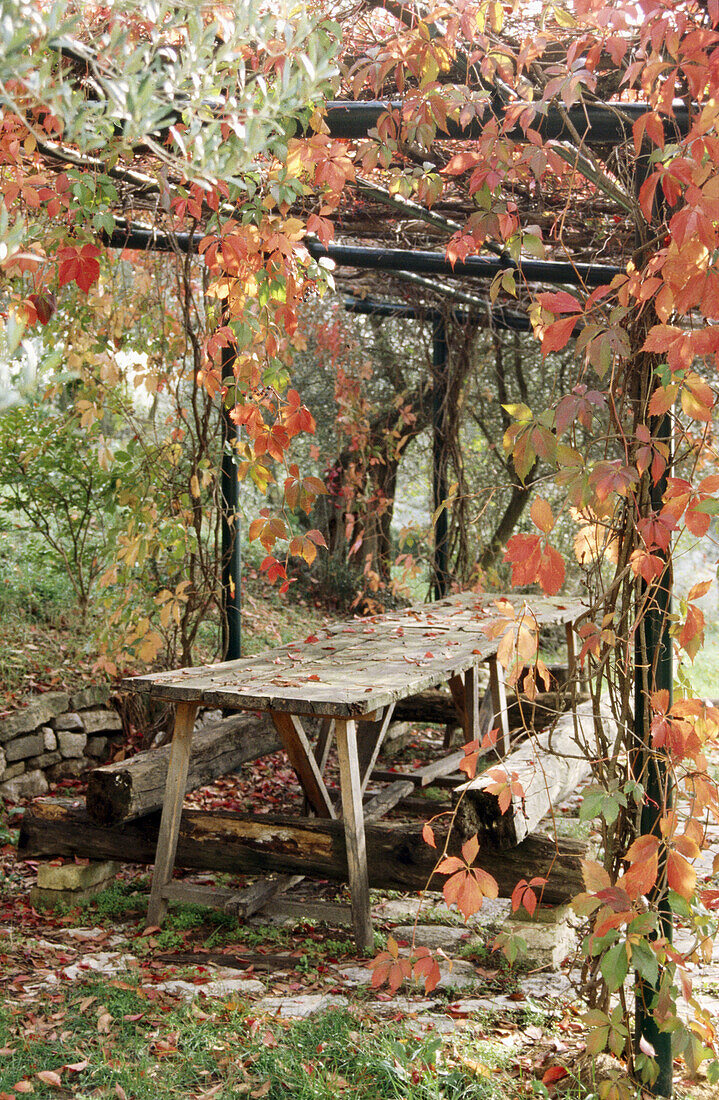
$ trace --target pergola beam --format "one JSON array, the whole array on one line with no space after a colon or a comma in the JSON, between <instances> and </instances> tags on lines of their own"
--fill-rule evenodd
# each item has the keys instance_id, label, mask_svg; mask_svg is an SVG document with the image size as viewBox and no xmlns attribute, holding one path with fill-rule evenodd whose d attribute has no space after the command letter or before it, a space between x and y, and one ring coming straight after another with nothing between
<instances>
[{"instance_id":1,"label":"pergola beam","mask_svg":"<svg viewBox=\"0 0 719 1100\"><path fill-rule=\"evenodd\" d=\"M344 308L349 312L362 315L419 320L433 323L440 317L445 317L445 312L433 307L424 309L418 305L377 300L371 297L358 298L353 296L349 296L344 299ZM527 332L531 331L531 324L527 314L500 307L490 308L488 303L485 311L473 310L451 309L448 314L451 319L461 324L485 319L489 326L504 331L516 331Z\"/></svg>"},{"instance_id":2,"label":"pergola beam","mask_svg":"<svg viewBox=\"0 0 719 1100\"><path fill-rule=\"evenodd\" d=\"M509 113L518 118L524 108L526 112L534 111L534 117L527 116L527 123L546 140L575 141L574 130L589 144L611 145L633 140L632 128L637 119L653 109L649 104L640 102L606 103L584 101L559 110L551 105L518 101L505 105L490 97L480 102L486 103L485 118L475 117L463 123L448 118L446 133L438 129L436 140L476 140L483 135L487 114L492 114L501 123ZM375 128L381 116L388 111L403 111L404 105L401 100L386 101L329 101L325 116L331 137L349 139L366 138L371 130ZM690 114L684 101L674 101L674 117L664 119L666 132L677 136L686 135L690 125ZM527 135L519 122L506 133L508 137L521 140Z\"/></svg>"},{"instance_id":3,"label":"pergola beam","mask_svg":"<svg viewBox=\"0 0 719 1100\"><path fill-rule=\"evenodd\" d=\"M453 264L440 252L377 248L332 243L326 246L311 238L302 242L313 259L331 259L336 265L389 272L394 271L441 275L449 277L490 279L506 271L515 271L530 282L592 287L608 284L614 277L625 273L625 268L617 265L578 263L529 259L516 262L504 257L472 256ZM179 233L172 235L143 227L119 227L106 237L110 247L173 252L195 251L205 234Z\"/></svg>"}]
</instances>

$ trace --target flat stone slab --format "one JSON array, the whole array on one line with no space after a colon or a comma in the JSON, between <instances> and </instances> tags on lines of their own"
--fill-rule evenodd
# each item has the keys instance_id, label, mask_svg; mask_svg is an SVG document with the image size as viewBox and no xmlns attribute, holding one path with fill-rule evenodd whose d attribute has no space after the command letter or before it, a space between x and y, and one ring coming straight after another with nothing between
<instances>
[{"instance_id":1,"label":"flat stone slab","mask_svg":"<svg viewBox=\"0 0 719 1100\"><path fill-rule=\"evenodd\" d=\"M94 706L100 706L108 702L110 695L110 687L103 685L93 685L85 688L72 695L70 702L71 707L75 711Z\"/></svg>"},{"instance_id":2,"label":"flat stone slab","mask_svg":"<svg viewBox=\"0 0 719 1100\"><path fill-rule=\"evenodd\" d=\"M567 974L554 971L548 971L542 974L520 978L520 987L527 997L559 999L573 994L572 984Z\"/></svg>"},{"instance_id":3,"label":"flat stone slab","mask_svg":"<svg viewBox=\"0 0 719 1100\"><path fill-rule=\"evenodd\" d=\"M472 964L463 960L457 960L451 965L447 963L440 963L440 979L436 987L439 990L463 989L474 985L478 980L476 970ZM372 972L369 968L353 966L339 969L339 977L347 984L353 986L370 985L372 977ZM411 989L414 984L416 989L423 989L423 982L411 983L407 988Z\"/></svg>"},{"instance_id":4,"label":"flat stone slab","mask_svg":"<svg viewBox=\"0 0 719 1100\"><path fill-rule=\"evenodd\" d=\"M69 758L81 758L84 754L88 736L84 733L78 733L70 731L58 731L57 738L59 748L63 756Z\"/></svg>"},{"instance_id":5,"label":"flat stone slab","mask_svg":"<svg viewBox=\"0 0 719 1100\"><path fill-rule=\"evenodd\" d=\"M85 977L90 973L116 976L118 972L123 971L137 965L137 959L133 956L116 952L99 952L83 956L74 963L62 967L57 974L48 976L53 979L53 984L57 983L61 977L72 981Z\"/></svg>"},{"instance_id":6,"label":"flat stone slab","mask_svg":"<svg viewBox=\"0 0 719 1100\"><path fill-rule=\"evenodd\" d=\"M432 1013L428 1013L404 1020L403 1023L407 1030L417 1037L422 1037L428 1034L448 1035L454 1033L457 1029L459 1022L445 1015L439 1015Z\"/></svg>"},{"instance_id":7,"label":"flat stone slab","mask_svg":"<svg viewBox=\"0 0 719 1100\"><path fill-rule=\"evenodd\" d=\"M222 978L201 983L178 979L174 979L144 987L147 990L160 990L188 1001L192 1000L201 994L205 996L221 999L232 996L247 996L260 995L265 992L265 986L258 979Z\"/></svg>"},{"instance_id":8,"label":"flat stone slab","mask_svg":"<svg viewBox=\"0 0 719 1100\"><path fill-rule=\"evenodd\" d=\"M253 1012L264 1012L277 1015L283 1018L304 1018L317 1013L333 1009L347 1008L350 1002L345 996L332 994L310 994L291 997L265 997L253 1005Z\"/></svg>"},{"instance_id":9,"label":"flat stone slab","mask_svg":"<svg viewBox=\"0 0 719 1100\"><path fill-rule=\"evenodd\" d=\"M489 1013L495 1014L499 1011L521 1012L526 1009L526 1001L518 1001L510 1000L508 996L502 994L472 998L463 998L451 1003L447 1007L447 1011L458 1023L471 1018Z\"/></svg>"},{"instance_id":10,"label":"flat stone slab","mask_svg":"<svg viewBox=\"0 0 719 1100\"><path fill-rule=\"evenodd\" d=\"M83 724L81 718L76 712L68 712L57 717L52 720L52 728L56 731L83 731Z\"/></svg>"},{"instance_id":11,"label":"flat stone slab","mask_svg":"<svg viewBox=\"0 0 719 1100\"><path fill-rule=\"evenodd\" d=\"M389 922L396 921L402 924L413 922L419 910L419 919L424 925L430 920L435 923L462 929L465 932L491 924L505 922L511 911L511 903L509 899L484 899L482 907L466 924L458 922L456 909L450 909L444 901L441 894L435 893L426 896L422 899L409 897L388 900L373 907L373 914L376 919Z\"/></svg>"},{"instance_id":12,"label":"flat stone slab","mask_svg":"<svg viewBox=\"0 0 719 1100\"><path fill-rule=\"evenodd\" d=\"M418 924L416 927L412 925L403 925L393 928L391 935L398 941L405 941L432 949L442 949L449 954L455 954L475 938L471 930L467 928L437 924L428 925Z\"/></svg>"}]
</instances>

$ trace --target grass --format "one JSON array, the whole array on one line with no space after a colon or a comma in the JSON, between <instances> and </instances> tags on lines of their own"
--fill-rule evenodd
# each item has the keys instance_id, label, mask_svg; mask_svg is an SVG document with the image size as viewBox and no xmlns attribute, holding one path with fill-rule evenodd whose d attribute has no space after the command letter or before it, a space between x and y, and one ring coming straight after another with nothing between
<instances>
[{"instance_id":1,"label":"grass","mask_svg":"<svg viewBox=\"0 0 719 1100\"><path fill-rule=\"evenodd\" d=\"M209 1012L207 1007L154 998L152 989L138 988L132 974L124 974L109 982L93 981L77 984L54 996L45 1016L24 1006L0 1008L0 1044L4 1050L0 1071L0 1092L10 1095L30 1091L19 1082L31 1082L34 1096L58 1096L57 1079L40 1075L55 1074L76 1099L117 1096L145 1100L167 1097L194 1097L209 1093L218 1100L245 1095L270 1100L333 1100L346 1092L359 1100L493 1100L507 1094L496 1075L506 1057L501 1048L469 1038L462 1045L462 1062L457 1062L438 1038L416 1039L399 1023L360 1021L349 1012L333 1011L290 1023L254 1019L237 1002L225 1001ZM466 1068L468 1059L480 1076L473 1080Z\"/></svg>"},{"instance_id":2,"label":"grass","mask_svg":"<svg viewBox=\"0 0 719 1100\"><path fill-rule=\"evenodd\" d=\"M119 924L125 923L133 940L133 950L140 954L149 949L170 952L200 946L208 950L235 944L246 948L267 947L277 952L289 951L302 953L298 956L299 968L308 970L327 959L352 958L356 957L356 947L350 935L307 922L300 928L261 923L239 923L232 914L199 905L171 902L163 930L155 934L151 947L143 938L135 939L135 932L143 926L147 905L147 878L143 877L132 882L118 880L83 904L81 910L85 918L97 926L107 926L117 929ZM385 936L378 931L375 935L378 950L384 947Z\"/></svg>"}]
</instances>

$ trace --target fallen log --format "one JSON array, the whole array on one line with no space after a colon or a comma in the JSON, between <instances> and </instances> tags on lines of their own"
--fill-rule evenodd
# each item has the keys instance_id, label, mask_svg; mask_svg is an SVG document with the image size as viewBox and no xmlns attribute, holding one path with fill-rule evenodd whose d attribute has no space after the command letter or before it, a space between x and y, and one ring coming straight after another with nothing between
<instances>
[{"instance_id":1,"label":"fallen log","mask_svg":"<svg viewBox=\"0 0 719 1100\"><path fill-rule=\"evenodd\" d=\"M509 849L523 841L552 809L577 790L578 786L590 776L597 749L592 703L587 703L560 718L554 728L536 736L473 780L455 789L455 800L458 804L457 823L463 835L479 834L479 839L500 849ZM485 789L489 785L504 782L504 777L521 786L521 792L512 793L510 804L503 814L499 805L499 793L491 793ZM601 720L610 744L616 734L616 724L605 707L601 707Z\"/></svg>"},{"instance_id":2,"label":"fallen log","mask_svg":"<svg viewBox=\"0 0 719 1100\"><path fill-rule=\"evenodd\" d=\"M252 875L268 873L299 874L314 878L347 881L348 874L343 822L326 819L239 815L226 812L184 811L182 816L176 862L177 867ZM101 826L90 818L84 808L70 802L39 802L29 805L22 822L18 859L76 857L146 864L154 863L160 814L118 826ZM536 834L509 852L498 853L490 848L481 851L478 863L497 879L501 896L509 896L520 878L549 877L542 901L549 905L563 904L582 889L581 860L587 855L585 842ZM439 890L445 878L431 873L447 836L440 824L435 828L438 850L431 848L422 840L420 824L371 823L365 827L370 887L416 892L428 887ZM463 837L457 831L449 850L457 855Z\"/></svg>"},{"instance_id":3,"label":"fallen log","mask_svg":"<svg viewBox=\"0 0 719 1100\"><path fill-rule=\"evenodd\" d=\"M168 746L141 752L129 759L97 768L89 774L86 801L89 816L100 824L115 824L140 818L162 806L164 796L170 750ZM265 717L240 713L205 726L194 735L186 788L190 791L209 784L220 776L235 772L243 764L280 749L282 745L273 724Z\"/></svg>"}]
</instances>

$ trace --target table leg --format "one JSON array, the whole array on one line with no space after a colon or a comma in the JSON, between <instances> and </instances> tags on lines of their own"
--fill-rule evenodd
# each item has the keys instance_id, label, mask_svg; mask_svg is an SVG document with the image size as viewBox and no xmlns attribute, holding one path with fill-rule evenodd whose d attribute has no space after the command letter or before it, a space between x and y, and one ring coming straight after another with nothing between
<instances>
[{"instance_id":1,"label":"table leg","mask_svg":"<svg viewBox=\"0 0 719 1100\"><path fill-rule=\"evenodd\" d=\"M496 656L489 658L490 686L494 710L495 721L499 718L502 742L502 755L508 755L510 746L509 728L504 670L499 663Z\"/></svg>"},{"instance_id":2,"label":"table leg","mask_svg":"<svg viewBox=\"0 0 719 1100\"><path fill-rule=\"evenodd\" d=\"M159 925L166 914L167 902L162 893L172 877L176 852L190 756L192 737L198 704L183 702L177 705L158 840L147 918L147 926Z\"/></svg>"},{"instance_id":3,"label":"table leg","mask_svg":"<svg viewBox=\"0 0 719 1100\"><path fill-rule=\"evenodd\" d=\"M372 950L374 941L371 919L361 783L357 749L356 725L353 720L336 719L335 732L339 761L343 815L351 897L352 915L356 942L359 950L368 952Z\"/></svg>"},{"instance_id":4,"label":"table leg","mask_svg":"<svg viewBox=\"0 0 719 1100\"><path fill-rule=\"evenodd\" d=\"M467 741L480 740L479 715L480 710L478 665L475 665L466 670L464 680L464 706L466 718Z\"/></svg>"}]
</instances>

